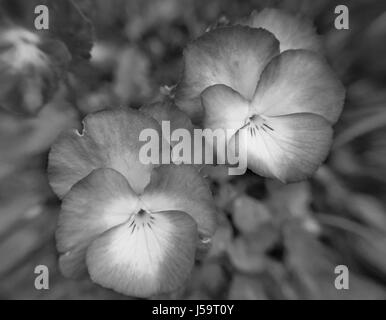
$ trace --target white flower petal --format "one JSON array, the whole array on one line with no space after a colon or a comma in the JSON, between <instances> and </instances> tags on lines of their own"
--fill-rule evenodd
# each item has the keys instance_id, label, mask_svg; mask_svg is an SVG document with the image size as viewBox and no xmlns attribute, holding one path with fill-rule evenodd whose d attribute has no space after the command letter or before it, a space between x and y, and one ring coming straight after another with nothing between
<instances>
[{"instance_id":1,"label":"white flower petal","mask_svg":"<svg viewBox=\"0 0 386 320\"><path fill-rule=\"evenodd\" d=\"M232 137L244 124L248 117L249 101L242 97L239 93L224 85L220 84L221 85L215 85L205 89L201 95L202 103L204 109L203 126L206 130L209 129L213 134L214 139L206 139L202 149L206 148L210 148L210 152L208 152L208 158L213 153L216 157L216 163L224 164L229 162L227 155L227 145Z\"/></svg>"},{"instance_id":2,"label":"white flower petal","mask_svg":"<svg viewBox=\"0 0 386 320\"><path fill-rule=\"evenodd\" d=\"M226 130L237 130L242 127L248 115L249 101L244 98L236 91L229 87L219 84L221 85L215 85L205 89L201 95L202 101L204 108L204 118L203 120L204 128L216 129L220 128Z\"/></svg>"},{"instance_id":3,"label":"white flower petal","mask_svg":"<svg viewBox=\"0 0 386 320\"><path fill-rule=\"evenodd\" d=\"M165 211L167 212L145 213L141 216L136 215L128 222L108 231L92 243L87 252L87 265L92 280L105 287L130 296L141 297L148 297L178 289L188 278L193 267L197 238L197 226L193 219L185 213L177 211Z\"/></svg>"}]
</instances>

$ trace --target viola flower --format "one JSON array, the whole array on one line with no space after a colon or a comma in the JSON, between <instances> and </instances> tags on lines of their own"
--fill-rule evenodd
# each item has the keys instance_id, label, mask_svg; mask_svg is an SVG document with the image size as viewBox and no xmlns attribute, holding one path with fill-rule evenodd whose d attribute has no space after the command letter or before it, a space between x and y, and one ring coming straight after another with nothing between
<instances>
[{"instance_id":1,"label":"viola flower","mask_svg":"<svg viewBox=\"0 0 386 320\"><path fill-rule=\"evenodd\" d=\"M143 129L153 128L161 135L161 127L156 120L141 112L129 109L104 111L89 115L84 120L82 134L75 130L60 137L51 150L49 157L49 178L52 188L63 200L56 237L58 250L61 255L59 261L60 267L64 275L74 277L87 271L94 282L127 295L138 297L149 297L178 289L188 278L194 263L197 247L202 239L211 239L215 229L215 210L211 194L207 184L194 167L185 165L146 165L141 163L139 157L140 142L139 135Z\"/></svg>"},{"instance_id":2,"label":"viola flower","mask_svg":"<svg viewBox=\"0 0 386 320\"><path fill-rule=\"evenodd\" d=\"M4 26L0 32L0 81L2 84L0 92L0 107L8 111L15 113L27 115L34 115L52 98L59 88L60 79L64 77L64 71L67 69L71 56L66 47L62 42L55 40L46 38L44 39L32 32L20 27L10 26Z\"/></svg>"},{"instance_id":3,"label":"viola flower","mask_svg":"<svg viewBox=\"0 0 386 320\"><path fill-rule=\"evenodd\" d=\"M265 29L238 25L219 28L204 34L189 45L184 53L185 67L183 79L176 89L176 104L197 123L201 123L204 128L231 130L235 133L226 141L227 147L234 148L237 142L247 156L247 165L253 172L268 177L274 177L284 182L298 181L310 176L327 156L332 141L332 126L338 119L343 106L345 92L343 86L322 56L315 52L317 45L309 30L298 31L304 24L293 18L283 20L288 23L286 30L281 23L269 20L280 15L275 11L264 11L260 14L254 15L247 20L248 24L269 27L279 32L278 39L270 32ZM301 48L315 49L313 51Z\"/></svg>"}]
</instances>

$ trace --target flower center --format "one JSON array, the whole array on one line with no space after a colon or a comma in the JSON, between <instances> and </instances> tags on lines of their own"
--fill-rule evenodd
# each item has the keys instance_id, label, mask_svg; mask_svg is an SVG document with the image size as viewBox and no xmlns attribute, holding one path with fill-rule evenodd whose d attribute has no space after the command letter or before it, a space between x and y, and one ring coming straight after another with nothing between
<instances>
[{"instance_id":1,"label":"flower center","mask_svg":"<svg viewBox=\"0 0 386 320\"><path fill-rule=\"evenodd\" d=\"M150 212L141 208L138 212L132 215L129 222L129 229L132 235L135 231L141 230L139 229L143 228L149 228L151 229L155 221L155 219L154 215Z\"/></svg>"},{"instance_id":2,"label":"flower center","mask_svg":"<svg viewBox=\"0 0 386 320\"><path fill-rule=\"evenodd\" d=\"M270 131L274 131L273 127L270 126L266 118L260 115L255 114L249 117L242 128L247 127L248 127L248 132L249 132L251 136L255 136L259 130L261 130L265 132Z\"/></svg>"}]
</instances>

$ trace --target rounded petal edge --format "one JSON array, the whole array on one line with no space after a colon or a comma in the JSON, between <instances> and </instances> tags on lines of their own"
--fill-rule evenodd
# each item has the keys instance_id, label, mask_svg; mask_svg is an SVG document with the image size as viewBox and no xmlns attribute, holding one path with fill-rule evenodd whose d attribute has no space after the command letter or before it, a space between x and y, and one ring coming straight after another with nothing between
<instances>
[{"instance_id":1,"label":"rounded petal edge","mask_svg":"<svg viewBox=\"0 0 386 320\"><path fill-rule=\"evenodd\" d=\"M66 194L75 183L85 177L93 170L99 168L113 168L126 177L133 189L141 193L150 180L151 171L154 165L142 163L139 158L139 151L144 143L138 139L143 130L155 130L161 137L161 129L156 120L138 111L131 109L119 109L102 111L86 116L83 121L83 132L75 130L61 134L52 146L49 154L48 169L49 182L55 193L61 198Z\"/></svg>"},{"instance_id":2,"label":"rounded petal edge","mask_svg":"<svg viewBox=\"0 0 386 320\"><path fill-rule=\"evenodd\" d=\"M89 274L94 282L123 294L136 297L147 298L163 293L169 293L181 287L188 278L193 267L196 248L197 226L195 222L188 214L178 211L151 212L151 219L145 224L132 227L129 222L121 225L110 230L95 240L87 250L87 263Z\"/></svg>"}]
</instances>

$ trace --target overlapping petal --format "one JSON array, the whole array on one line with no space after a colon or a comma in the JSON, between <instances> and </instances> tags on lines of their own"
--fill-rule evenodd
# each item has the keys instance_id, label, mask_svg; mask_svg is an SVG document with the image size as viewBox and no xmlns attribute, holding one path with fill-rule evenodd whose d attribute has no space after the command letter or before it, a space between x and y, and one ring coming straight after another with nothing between
<instances>
[{"instance_id":1,"label":"overlapping petal","mask_svg":"<svg viewBox=\"0 0 386 320\"><path fill-rule=\"evenodd\" d=\"M199 234L204 237L211 237L214 233L216 225L216 212L213 200L209 186L203 177L199 175L195 167L187 165L175 165L163 165L158 167L153 170L150 183L146 188L144 193L140 199L147 205L147 209L152 212L170 210L177 210L186 212L197 222Z\"/></svg>"},{"instance_id":2,"label":"overlapping petal","mask_svg":"<svg viewBox=\"0 0 386 320\"><path fill-rule=\"evenodd\" d=\"M212 148L215 153L217 163L229 163L228 155L227 151L229 142L238 129L242 127L248 117L249 106L249 102L236 91L225 85L214 85L204 90L201 95L202 103L204 110L203 127L207 129L211 129L216 139L206 139L203 149L208 150L204 147Z\"/></svg>"},{"instance_id":3,"label":"overlapping petal","mask_svg":"<svg viewBox=\"0 0 386 320\"><path fill-rule=\"evenodd\" d=\"M130 215L137 212L140 206L138 198L123 175L113 169L105 168L94 170L86 177L74 185L70 192L63 200L61 213L59 219L56 235L58 251L62 254L60 258L60 266L63 273L68 276L75 276L84 270L84 260L86 249L95 238L109 229L123 223L129 219Z\"/></svg>"},{"instance_id":4,"label":"overlapping petal","mask_svg":"<svg viewBox=\"0 0 386 320\"><path fill-rule=\"evenodd\" d=\"M155 119L162 127L162 122L168 122L170 125L170 133L178 129L185 129L189 131L189 132L193 132L194 127L189 117L174 104L173 101L166 97L165 100L149 104L143 105L140 109L143 113ZM170 141L172 147L176 142ZM165 139L169 139L169 137L164 137Z\"/></svg>"},{"instance_id":5,"label":"overlapping petal","mask_svg":"<svg viewBox=\"0 0 386 320\"><path fill-rule=\"evenodd\" d=\"M215 214L209 189L203 179L192 166L164 166L154 169L151 182L142 195L137 195L130 186L125 177L114 169L105 168L97 169L73 186L64 198L59 219L59 225L56 235L58 249L60 253L60 267L65 276L75 277L87 271L96 283L124 294L145 297L174 290L181 286L190 274L195 258L197 245L200 241L199 232L202 236L209 237L214 233Z\"/></svg>"},{"instance_id":6,"label":"overlapping petal","mask_svg":"<svg viewBox=\"0 0 386 320\"><path fill-rule=\"evenodd\" d=\"M161 127L164 140L169 143L172 149L170 156L170 162L178 164L184 163L194 165L197 169L201 168L204 162L204 155L197 154L194 144L194 131L195 127L187 114L179 109L170 98L164 98L164 100L150 104L146 104L139 109L141 111L157 120ZM198 157L197 161L194 160Z\"/></svg>"},{"instance_id":7,"label":"overlapping petal","mask_svg":"<svg viewBox=\"0 0 386 320\"><path fill-rule=\"evenodd\" d=\"M304 50L289 50L270 60L271 61L263 71L254 96L250 113L271 116L275 116L296 113L312 113L320 115L332 123L335 123L339 117L342 110L345 94L344 88L339 80L323 58L313 52Z\"/></svg>"},{"instance_id":8,"label":"overlapping petal","mask_svg":"<svg viewBox=\"0 0 386 320\"><path fill-rule=\"evenodd\" d=\"M95 282L124 294L139 297L147 297L162 293L170 292L179 288L187 279L193 266L196 248L197 230L195 222L188 214L178 211L153 212L149 217L135 218L108 231L94 241L87 251L87 264L91 279Z\"/></svg>"},{"instance_id":9,"label":"overlapping petal","mask_svg":"<svg viewBox=\"0 0 386 320\"><path fill-rule=\"evenodd\" d=\"M262 28L267 30L274 34L274 36L280 41L280 51L282 52L291 49L303 49L320 52L322 48L321 42L311 21L298 15L296 16L279 9L270 8L266 8L259 12L253 11L249 17L239 22L240 24L255 28Z\"/></svg>"},{"instance_id":10,"label":"overlapping petal","mask_svg":"<svg viewBox=\"0 0 386 320\"><path fill-rule=\"evenodd\" d=\"M56 235L58 251L60 252L60 268L65 276L75 277L87 271L94 282L122 293L139 297L147 297L157 294L174 290L181 286L188 277L193 266L197 248L202 238L208 239L214 234L216 214L211 193L206 182L200 175L196 168L187 165L143 166L138 159L140 145L139 134L141 130L151 128L159 131L160 127L156 120L138 111L130 110L110 110L91 115L86 118L83 132L68 134L60 138L51 151L50 160L51 182L58 194L64 196ZM176 116L174 124L184 121ZM166 113L175 111L165 109Z\"/></svg>"},{"instance_id":11,"label":"overlapping petal","mask_svg":"<svg viewBox=\"0 0 386 320\"><path fill-rule=\"evenodd\" d=\"M61 254L60 265L62 271L66 276L75 277L86 270L86 263L92 279L97 283L122 293L139 297L146 297L159 293L177 289L189 275L194 261L196 246L198 240L197 225L194 219L186 213L173 210L158 212L146 211L142 208L152 207L143 202L134 192L123 175L112 169L105 168L96 170L76 184L64 198L56 235L58 249Z\"/></svg>"},{"instance_id":12,"label":"overlapping petal","mask_svg":"<svg viewBox=\"0 0 386 320\"><path fill-rule=\"evenodd\" d=\"M205 89L201 95L202 100L202 104L204 107L204 122L203 124L205 128L217 129L220 128L226 130L238 130L244 123L248 116L249 106L249 101L247 100L236 91L229 87L221 84L215 85Z\"/></svg>"},{"instance_id":13,"label":"overlapping petal","mask_svg":"<svg viewBox=\"0 0 386 320\"><path fill-rule=\"evenodd\" d=\"M53 189L59 197L63 197L75 183L89 174L92 170L105 167L115 169L127 178L132 188L137 192L141 192L150 180L150 174L154 165L142 163L139 158L139 151L145 142L139 141L139 136L143 129L155 129L162 138L160 127L156 120L145 115L141 112L129 109L103 111L89 115L83 121L84 128L82 134L75 130L61 136L52 147L49 156L49 180Z\"/></svg>"},{"instance_id":14,"label":"overlapping petal","mask_svg":"<svg viewBox=\"0 0 386 320\"><path fill-rule=\"evenodd\" d=\"M3 84L0 90L0 107L17 114L30 115L34 115L52 98L59 87L60 79L64 77L64 73L68 67L71 57L65 45L60 41L49 39L42 39L38 35L20 27L6 26L0 32L0 82Z\"/></svg>"},{"instance_id":15,"label":"overlapping petal","mask_svg":"<svg viewBox=\"0 0 386 320\"><path fill-rule=\"evenodd\" d=\"M331 124L337 120L343 107L344 89L325 62L317 54L303 50L289 50L272 59L263 72L252 101L248 101L237 92L223 85L211 86L202 93L202 99L205 110L204 127L214 129L220 128L225 129L239 130L228 143L227 147L234 148L238 145L238 151L247 156L248 167L256 173L269 177L274 177L286 182L296 181L304 179L312 174L326 157L331 144L332 134Z\"/></svg>"},{"instance_id":16,"label":"overlapping petal","mask_svg":"<svg viewBox=\"0 0 386 320\"><path fill-rule=\"evenodd\" d=\"M232 26L219 28L206 33L202 36L190 44L184 51L184 72L182 82L177 86L176 93L176 102L179 107L190 116L193 122L201 119L203 112L200 99L200 95L203 90L208 87L217 84L223 84L228 86L237 91L247 99L251 99L255 90L256 85L262 71L271 58L279 53L279 43L272 34L265 30L261 29L255 29L243 26Z\"/></svg>"}]
</instances>

